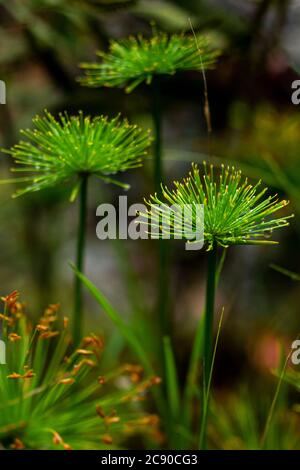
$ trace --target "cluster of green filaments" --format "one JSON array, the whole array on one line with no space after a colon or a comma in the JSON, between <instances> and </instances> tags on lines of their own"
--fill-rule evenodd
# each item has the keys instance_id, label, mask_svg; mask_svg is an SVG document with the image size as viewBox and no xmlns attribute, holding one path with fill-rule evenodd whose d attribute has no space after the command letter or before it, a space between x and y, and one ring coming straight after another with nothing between
<instances>
[{"instance_id":1,"label":"cluster of green filaments","mask_svg":"<svg viewBox=\"0 0 300 470\"><path fill-rule=\"evenodd\" d=\"M3 341L6 345L6 363L0 366L0 444L3 448L51 450L87 449L92 450L118 447L120 442L137 433L156 433L159 419L153 415L142 414L135 402L143 399L151 387L160 382L157 377L144 377L143 369L137 364L125 364L100 375L103 349L103 339L94 333L84 337L77 349L71 348L71 340L68 328L68 319L60 317L57 304L50 305L33 328L24 312L24 305L18 301L18 293L15 291L3 298L5 312L0 314ZM122 389L117 385L122 377Z\"/></svg>"},{"instance_id":2,"label":"cluster of green filaments","mask_svg":"<svg viewBox=\"0 0 300 470\"><path fill-rule=\"evenodd\" d=\"M46 111L44 116L36 116L33 120L34 128L21 131L27 141L21 141L9 150L3 150L11 155L18 166L12 168L12 172L25 173L26 177L18 177L14 181L27 183L26 187L18 191L16 196L50 187L60 184L75 177L79 180L82 175L94 175L105 181L121 185L118 181L111 179L108 175L134 168L141 165L142 158L151 142L150 134L135 125L130 125L127 120L123 120L118 116L110 120L104 116L94 117L84 116L81 112L76 116L69 117L67 113L61 114L58 119ZM77 186L75 181L74 192L75 196Z\"/></svg>"},{"instance_id":3,"label":"cluster of green filaments","mask_svg":"<svg viewBox=\"0 0 300 470\"><path fill-rule=\"evenodd\" d=\"M213 66L218 53L210 48L208 40L204 37L198 38L196 42L193 37L182 35L169 35L165 33L154 31L153 36L148 39L141 36L133 37L119 41L111 41L108 53L99 51L97 54L103 61L99 63L84 63L80 65L85 70L86 76L80 79L81 83L88 86L93 87L107 86L108 87L124 87L128 93L130 92L143 82L150 84L154 75L174 75L177 71L192 70L199 70L204 68L208 68Z\"/></svg>"},{"instance_id":4,"label":"cluster of green filaments","mask_svg":"<svg viewBox=\"0 0 300 470\"><path fill-rule=\"evenodd\" d=\"M170 190L166 187L162 187L162 198L155 194L146 202L149 208L146 216L156 228L161 219L169 212L169 207L177 207L182 208L182 214L185 208L189 208L190 214L192 216L189 233L195 232L196 227L200 227L204 217L204 241L209 251L218 245L225 247L233 245L277 243L270 239L273 230L288 225L287 219L293 216L274 218L270 217L276 212L283 208L289 203L285 200L279 201L276 195L266 197L267 188L260 189L260 181L254 185L249 184L247 178L243 178L241 171L231 167L222 165L220 172L214 169L213 165L207 166L205 161L203 165L204 171L201 177L197 164L193 164L189 176L181 182L174 182L175 188ZM175 213L172 221L172 235L179 235L180 221ZM164 224L160 224L160 237L164 237ZM203 205L203 215L196 210L198 205ZM203 217L200 221L195 217Z\"/></svg>"}]
</instances>

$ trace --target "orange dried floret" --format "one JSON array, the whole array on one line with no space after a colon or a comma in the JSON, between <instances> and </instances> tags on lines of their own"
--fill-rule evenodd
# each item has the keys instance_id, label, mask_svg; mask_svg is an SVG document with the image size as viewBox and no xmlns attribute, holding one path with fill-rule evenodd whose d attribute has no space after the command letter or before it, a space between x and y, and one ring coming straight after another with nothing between
<instances>
[{"instance_id":1,"label":"orange dried floret","mask_svg":"<svg viewBox=\"0 0 300 470\"><path fill-rule=\"evenodd\" d=\"M11 449L20 450L24 449L25 447L24 443L18 438L15 438L13 443L12 443L10 447Z\"/></svg>"},{"instance_id":2,"label":"orange dried floret","mask_svg":"<svg viewBox=\"0 0 300 470\"><path fill-rule=\"evenodd\" d=\"M58 335L59 335L59 331L51 331L47 332L47 331L45 332L40 334L39 338L42 339L47 339L52 338Z\"/></svg>"},{"instance_id":3,"label":"orange dried floret","mask_svg":"<svg viewBox=\"0 0 300 470\"><path fill-rule=\"evenodd\" d=\"M102 338L93 334L90 335L83 338L82 343L83 348L86 348L86 346L92 346L96 348L97 349L102 349L104 346L104 342Z\"/></svg>"},{"instance_id":4,"label":"orange dried floret","mask_svg":"<svg viewBox=\"0 0 300 470\"><path fill-rule=\"evenodd\" d=\"M64 442L63 445L64 450L71 451L72 449L72 447L68 444Z\"/></svg>"},{"instance_id":5,"label":"orange dried floret","mask_svg":"<svg viewBox=\"0 0 300 470\"><path fill-rule=\"evenodd\" d=\"M84 356L90 355L94 355L94 352L89 350L83 349L78 349L77 348L76 353L80 355L86 355Z\"/></svg>"},{"instance_id":6,"label":"orange dried floret","mask_svg":"<svg viewBox=\"0 0 300 470\"><path fill-rule=\"evenodd\" d=\"M8 337L11 342L16 342L20 340L21 340L22 337L19 335L15 333L10 333Z\"/></svg>"},{"instance_id":7,"label":"orange dried floret","mask_svg":"<svg viewBox=\"0 0 300 470\"><path fill-rule=\"evenodd\" d=\"M54 314L55 313L57 313L60 307L60 303L55 303L57 304L50 304L46 309L44 313L45 316L50 316Z\"/></svg>"},{"instance_id":8,"label":"orange dried floret","mask_svg":"<svg viewBox=\"0 0 300 470\"><path fill-rule=\"evenodd\" d=\"M95 367L96 365L96 363L92 360L88 359L84 359L79 362L79 363L74 365L72 373L75 374L82 368L82 366L86 365L90 367Z\"/></svg>"},{"instance_id":9,"label":"orange dried floret","mask_svg":"<svg viewBox=\"0 0 300 470\"><path fill-rule=\"evenodd\" d=\"M53 432L53 443L56 445L62 444L63 443L63 439L62 438L57 432Z\"/></svg>"},{"instance_id":10,"label":"orange dried floret","mask_svg":"<svg viewBox=\"0 0 300 470\"><path fill-rule=\"evenodd\" d=\"M8 316L4 314L0 314L0 319L1 319L7 322L9 326L12 326L14 323L14 318L10 317L8 317Z\"/></svg>"},{"instance_id":11,"label":"orange dried floret","mask_svg":"<svg viewBox=\"0 0 300 470\"><path fill-rule=\"evenodd\" d=\"M35 375L32 369L25 371L25 374L22 374L14 372L13 373L8 375L7 378L16 379L28 379L34 377Z\"/></svg>"},{"instance_id":12,"label":"orange dried floret","mask_svg":"<svg viewBox=\"0 0 300 470\"><path fill-rule=\"evenodd\" d=\"M101 406L99 405L96 406L96 411L99 417L104 418L105 418L105 414Z\"/></svg>"},{"instance_id":13,"label":"orange dried floret","mask_svg":"<svg viewBox=\"0 0 300 470\"><path fill-rule=\"evenodd\" d=\"M104 417L104 421L107 426L120 422L120 417L116 416L106 416L108 417Z\"/></svg>"},{"instance_id":14,"label":"orange dried floret","mask_svg":"<svg viewBox=\"0 0 300 470\"><path fill-rule=\"evenodd\" d=\"M1 297L1 299L6 305L6 306L9 310L13 308L14 307L19 296L19 292L15 290L6 296Z\"/></svg>"},{"instance_id":15,"label":"orange dried floret","mask_svg":"<svg viewBox=\"0 0 300 470\"><path fill-rule=\"evenodd\" d=\"M75 379L74 379L70 377L71 378L66 378L59 380L58 384L59 382L59 384L70 385L74 383L75 381Z\"/></svg>"},{"instance_id":16,"label":"orange dried floret","mask_svg":"<svg viewBox=\"0 0 300 470\"><path fill-rule=\"evenodd\" d=\"M103 435L102 438L102 442L106 444L112 444L113 442L113 440L111 436L107 434L105 435Z\"/></svg>"},{"instance_id":17,"label":"orange dried floret","mask_svg":"<svg viewBox=\"0 0 300 470\"><path fill-rule=\"evenodd\" d=\"M49 326L41 324L37 324L39 325L36 325L36 330L40 332L41 331L43 332L48 331L49 327Z\"/></svg>"}]
</instances>

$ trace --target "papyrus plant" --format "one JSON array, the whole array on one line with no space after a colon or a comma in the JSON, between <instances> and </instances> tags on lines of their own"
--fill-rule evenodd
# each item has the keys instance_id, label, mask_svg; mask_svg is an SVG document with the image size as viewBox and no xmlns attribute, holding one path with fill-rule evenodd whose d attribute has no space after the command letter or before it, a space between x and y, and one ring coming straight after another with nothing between
<instances>
[{"instance_id":1,"label":"papyrus plant","mask_svg":"<svg viewBox=\"0 0 300 470\"><path fill-rule=\"evenodd\" d=\"M58 119L46 111L44 116L36 116L33 120L34 129L21 130L24 139L5 152L12 155L15 165L11 170L20 175L8 182L25 183L24 187L16 192L15 197L59 185L71 184L71 201L79 194L79 214L77 244L77 269L83 272L84 264L85 231L87 212L87 194L89 177L94 176L105 182L116 184L122 187L128 187L114 178L116 173L139 167L150 141L150 134L135 125L130 124L125 120L121 120L119 116L112 119L102 116L93 118L84 116L81 112L76 116L69 117L67 113L61 114ZM76 276L75 295L75 308L73 322L73 333L75 344L79 341L82 332L83 314L81 283Z\"/></svg>"},{"instance_id":2,"label":"papyrus plant","mask_svg":"<svg viewBox=\"0 0 300 470\"><path fill-rule=\"evenodd\" d=\"M132 92L143 82L151 86L152 116L155 139L154 144L154 183L155 191L160 195L160 185L163 180L162 157L162 106L160 81L162 76L172 76L179 72L195 70L203 70L213 67L218 53L211 47L207 38L199 36L196 41L193 36L182 34L176 34L170 35L157 31L154 27L153 34L150 38L146 38L141 35L118 41L114 40L110 42L109 50L105 52L100 51L96 54L101 58L100 62L80 64L86 75L80 80L83 85L93 87L122 87L128 93ZM167 309L168 296L167 291L167 260L166 247L163 241L159 245L158 298L158 308L162 332L169 333L169 321Z\"/></svg>"},{"instance_id":3,"label":"papyrus plant","mask_svg":"<svg viewBox=\"0 0 300 470\"><path fill-rule=\"evenodd\" d=\"M186 205L193 206L200 204L204 205L204 241L207 252L207 270L204 333L203 365L204 373L204 397L207 392L211 374L213 345L213 324L214 318L218 247L226 248L233 245L273 245L278 243L272 239L273 231L288 225L288 217L274 215L289 203L285 200L279 200L277 195L268 195L267 188L261 188L261 181L253 185L234 167L226 167L222 165L220 171L204 163L202 175L197 165L193 165L189 176L181 181L175 181L174 188L170 189L162 185L162 196L155 194L145 201L149 208L145 216L145 223L154 224L157 230L157 222L165 215L169 216L169 206L175 205L182 208L182 214ZM178 234L177 222L170 228L161 223L159 235L163 238L166 229L172 236ZM206 412L202 420L200 446L205 447ZM194 229L200 226L195 218L190 222ZM196 217L198 212L196 210L191 212ZM184 230L182 234L184 239Z\"/></svg>"},{"instance_id":4,"label":"papyrus plant","mask_svg":"<svg viewBox=\"0 0 300 470\"><path fill-rule=\"evenodd\" d=\"M4 308L0 316L3 340L6 345L6 364L0 364L0 444L5 448L21 449L54 450L84 449L91 450L110 448L116 448L129 437L140 432L149 436L157 431L158 421L157 416L144 414L136 403L143 399L148 389L160 380L155 377L145 378L142 368L138 365L126 364L103 374L102 353L104 347L102 338L94 334L84 337L76 350L70 347L71 338L68 327L68 319L60 316L58 312L59 305L51 305L47 308L37 324L32 325L24 311L24 306L17 300L18 292L14 292L3 298ZM117 385L122 381L122 386Z\"/></svg>"}]
</instances>

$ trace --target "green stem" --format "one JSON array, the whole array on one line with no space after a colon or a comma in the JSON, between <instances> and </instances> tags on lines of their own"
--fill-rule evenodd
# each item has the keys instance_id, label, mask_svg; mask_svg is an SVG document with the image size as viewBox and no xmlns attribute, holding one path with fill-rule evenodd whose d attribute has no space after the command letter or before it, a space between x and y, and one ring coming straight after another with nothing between
<instances>
[{"instance_id":1,"label":"green stem","mask_svg":"<svg viewBox=\"0 0 300 470\"><path fill-rule=\"evenodd\" d=\"M209 396L209 385L212 362L213 340L213 327L214 317L215 295L216 284L217 262L217 251L214 247L208 254L207 267L206 302L204 324L204 350L203 359L204 369L203 376L204 380L203 393L203 409L208 407ZM205 439L207 420L207 413L202 413L202 423L201 427L202 439L202 448L205 449L206 445Z\"/></svg>"},{"instance_id":2,"label":"green stem","mask_svg":"<svg viewBox=\"0 0 300 470\"><path fill-rule=\"evenodd\" d=\"M262 450L266 450L265 447L267 437L270 429L274 414L276 406L279 396L282 385L285 375L288 364L291 357L292 352L292 348L286 359L282 368L279 378L274 396L271 405L267 418L263 433L261 438L260 447Z\"/></svg>"},{"instance_id":3,"label":"green stem","mask_svg":"<svg viewBox=\"0 0 300 470\"><path fill-rule=\"evenodd\" d=\"M77 245L76 266L77 270L83 273L84 263L84 254L86 233L85 235L86 228L87 208L87 194L88 176L84 174L81 178L81 185L79 195L79 219L78 224ZM82 284L80 279L77 275L75 278L75 288L73 328L73 338L75 346L79 344L82 336L83 324L83 307Z\"/></svg>"},{"instance_id":4,"label":"green stem","mask_svg":"<svg viewBox=\"0 0 300 470\"><path fill-rule=\"evenodd\" d=\"M203 399L202 418L200 431L199 442L199 449L206 449L206 435L207 421L209 409L209 405L210 391L213 371L215 360L220 335L224 312L224 308L223 308L219 322L217 334L214 348L213 352L212 359L206 391L203 395Z\"/></svg>"},{"instance_id":5,"label":"green stem","mask_svg":"<svg viewBox=\"0 0 300 470\"><path fill-rule=\"evenodd\" d=\"M167 400L166 415L166 431L169 436L169 441L173 447L174 434L174 418L168 398L168 391L167 382L170 372L168 359L163 341L163 337L171 337L171 331L169 314L168 307L169 309L168 267L168 240L161 238L158 242L158 265L157 288L157 309L160 346L157 352L159 360L162 362L162 374L164 386L164 393ZM162 102L161 93L160 80L157 76L153 81L152 86L152 114L154 133L154 145L153 149L154 155L154 165L153 169L154 189L159 197L162 195L161 185L164 181L162 158Z\"/></svg>"},{"instance_id":6,"label":"green stem","mask_svg":"<svg viewBox=\"0 0 300 470\"><path fill-rule=\"evenodd\" d=\"M208 253L207 268L206 300L205 314L204 337L204 374L205 388L207 389L210 371L212 355L213 335L213 327L214 313L215 297L216 275L216 267L217 253L216 249L213 249Z\"/></svg>"},{"instance_id":7,"label":"green stem","mask_svg":"<svg viewBox=\"0 0 300 470\"><path fill-rule=\"evenodd\" d=\"M154 142L154 186L155 191L160 197L162 193L161 184L163 181L162 148L162 110L161 99L160 80L155 78L152 85L153 99L153 106L152 113L155 139ZM168 312L168 303L169 299L168 292L168 259L167 240L159 240L158 257L158 303L157 301L161 333L161 337L170 335L170 328Z\"/></svg>"},{"instance_id":8,"label":"green stem","mask_svg":"<svg viewBox=\"0 0 300 470\"><path fill-rule=\"evenodd\" d=\"M154 134L155 138L154 143L154 181L155 191L159 194L161 194L161 184L163 180L162 155L162 112L161 97L160 82L158 78L153 80L152 91L153 89L153 111L152 111L154 130Z\"/></svg>"}]
</instances>

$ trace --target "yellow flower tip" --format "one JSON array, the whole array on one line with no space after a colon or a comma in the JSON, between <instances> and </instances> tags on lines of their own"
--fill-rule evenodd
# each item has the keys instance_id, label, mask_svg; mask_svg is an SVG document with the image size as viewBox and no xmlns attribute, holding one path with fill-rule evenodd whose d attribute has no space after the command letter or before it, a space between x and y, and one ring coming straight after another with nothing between
<instances>
[{"instance_id":1,"label":"yellow flower tip","mask_svg":"<svg viewBox=\"0 0 300 470\"><path fill-rule=\"evenodd\" d=\"M13 373L8 375L7 378L12 379L18 379L22 378L22 375L18 373L14 372Z\"/></svg>"},{"instance_id":2,"label":"yellow flower tip","mask_svg":"<svg viewBox=\"0 0 300 470\"><path fill-rule=\"evenodd\" d=\"M103 376L99 376L97 380L100 385L104 385L106 382L106 378Z\"/></svg>"},{"instance_id":3,"label":"yellow flower tip","mask_svg":"<svg viewBox=\"0 0 300 470\"><path fill-rule=\"evenodd\" d=\"M75 379L70 377L69 378L65 378L58 381L58 384L67 385L71 385L75 383Z\"/></svg>"},{"instance_id":4,"label":"yellow flower tip","mask_svg":"<svg viewBox=\"0 0 300 470\"><path fill-rule=\"evenodd\" d=\"M162 383L162 378L158 376L155 376L151 378L150 381L151 385L158 385Z\"/></svg>"},{"instance_id":5,"label":"yellow flower tip","mask_svg":"<svg viewBox=\"0 0 300 470\"><path fill-rule=\"evenodd\" d=\"M106 434L104 435L103 435L101 439L103 443L109 445L113 443L113 440L111 436L107 434Z\"/></svg>"},{"instance_id":6,"label":"yellow flower tip","mask_svg":"<svg viewBox=\"0 0 300 470\"><path fill-rule=\"evenodd\" d=\"M55 337L59 335L59 331L48 331L44 332L39 335L39 339L49 339Z\"/></svg>"},{"instance_id":7,"label":"yellow flower tip","mask_svg":"<svg viewBox=\"0 0 300 470\"><path fill-rule=\"evenodd\" d=\"M49 330L49 326L43 325L44 324L40 324L36 325L36 331L41 332L41 331L44 332Z\"/></svg>"},{"instance_id":8,"label":"yellow flower tip","mask_svg":"<svg viewBox=\"0 0 300 470\"><path fill-rule=\"evenodd\" d=\"M53 444L58 445L62 444L63 442L63 440L61 436L55 431L53 431Z\"/></svg>"},{"instance_id":9,"label":"yellow flower tip","mask_svg":"<svg viewBox=\"0 0 300 470\"><path fill-rule=\"evenodd\" d=\"M21 340L22 338L21 336L15 333L10 333L8 337L11 342L16 342Z\"/></svg>"},{"instance_id":10,"label":"yellow flower tip","mask_svg":"<svg viewBox=\"0 0 300 470\"><path fill-rule=\"evenodd\" d=\"M52 440L54 445L58 445L62 446L64 450L72 450L71 446L69 444L65 443L63 439L58 432L54 431L53 432L53 438Z\"/></svg>"},{"instance_id":11,"label":"yellow flower tip","mask_svg":"<svg viewBox=\"0 0 300 470\"><path fill-rule=\"evenodd\" d=\"M99 417L103 419L104 417L105 419L105 413L100 405L96 405L96 412Z\"/></svg>"},{"instance_id":12,"label":"yellow flower tip","mask_svg":"<svg viewBox=\"0 0 300 470\"><path fill-rule=\"evenodd\" d=\"M25 449L25 445L24 444L19 438L15 438L13 442L10 446L11 449L17 450L21 450Z\"/></svg>"},{"instance_id":13,"label":"yellow flower tip","mask_svg":"<svg viewBox=\"0 0 300 470\"><path fill-rule=\"evenodd\" d=\"M93 355L94 355L94 352L90 350L84 349L77 349L76 352L77 354L86 356Z\"/></svg>"},{"instance_id":14,"label":"yellow flower tip","mask_svg":"<svg viewBox=\"0 0 300 470\"><path fill-rule=\"evenodd\" d=\"M68 444L64 442L63 445L64 450L71 451L72 449L72 447Z\"/></svg>"},{"instance_id":15,"label":"yellow flower tip","mask_svg":"<svg viewBox=\"0 0 300 470\"><path fill-rule=\"evenodd\" d=\"M28 379L34 377L35 375L32 369L30 369L26 371L25 374L22 374L14 372L11 374L7 376L7 378L14 379Z\"/></svg>"},{"instance_id":16,"label":"yellow flower tip","mask_svg":"<svg viewBox=\"0 0 300 470\"><path fill-rule=\"evenodd\" d=\"M104 421L107 426L112 425L110 424L115 424L120 422L120 417L116 416L106 416L108 417L104 417Z\"/></svg>"}]
</instances>

